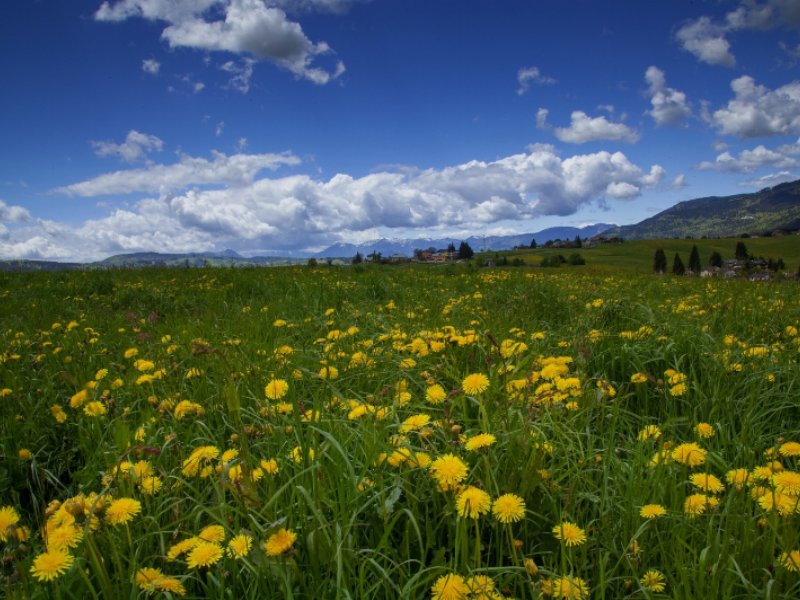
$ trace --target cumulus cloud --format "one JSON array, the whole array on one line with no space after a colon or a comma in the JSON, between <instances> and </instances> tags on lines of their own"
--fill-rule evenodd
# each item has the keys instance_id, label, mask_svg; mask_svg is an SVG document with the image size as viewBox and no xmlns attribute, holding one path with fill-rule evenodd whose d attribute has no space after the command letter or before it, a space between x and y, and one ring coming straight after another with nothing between
<instances>
[{"instance_id":1,"label":"cumulus cloud","mask_svg":"<svg viewBox=\"0 0 800 600\"><path fill-rule=\"evenodd\" d=\"M152 151L160 152L163 147L163 141L155 135L145 134L132 129L128 133L124 142L118 144L110 141L91 141L90 143L94 150L96 155L101 156L116 156L128 163L132 163L144 158Z\"/></svg>"},{"instance_id":2,"label":"cumulus cloud","mask_svg":"<svg viewBox=\"0 0 800 600\"><path fill-rule=\"evenodd\" d=\"M727 31L726 27L712 22L710 18L704 16L681 27L675 35L684 49L693 54L701 61L713 65L718 65L731 67L735 65L735 57L730 51L730 44L725 37Z\"/></svg>"},{"instance_id":3,"label":"cumulus cloud","mask_svg":"<svg viewBox=\"0 0 800 600\"><path fill-rule=\"evenodd\" d=\"M138 192L155 193L166 193L194 185L223 185L238 186L251 183L258 173L266 169L274 170L281 166L299 164L300 160L291 153L242 154L228 155L214 151L212 160L185 155L181 156L178 162L170 165L150 165L144 168L118 171L104 174L88 180L58 188L54 191L72 196L91 197L105 195L128 194Z\"/></svg>"},{"instance_id":4,"label":"cumulus cloud","mask_svg":"<svg viewBox=\"0 0 800 600\"><path fill-rule=\"evenodd\" d=\"M664 72L655 66L651 66L646 70L645 79L649 86L649 92L651 96L651 104L653 108L648 112L658 126L666 124L674 125L679 124L691 115L691 110L686 100L685 94L673 88L667 87Z\"/></svg>"},{"instance_id":5,"label":"cumulus cloud","mask_svg":"<svg viewBox=\"0 0 800 600\"><path fill-rule=\"evenodd\" d=\"M550 129L547 123L547 119L549 114L549 110L545 108L539 108L537 112L536 118L537 128L540 129Z\"/></svg>"},{"instance_id":6,"label":"cumulus cloud","mask_svg":"<svg viewBox=\"0 0 800 600\"><path fill-rule=\"evenodd\" d=\"M719 154L713 162L709 161L701 162L697 167L702 170L717 170L726 172L751 173L759 169L767 167L782 169L792 168L800 166L800 161L788 155L798 147L782 147L783 152L769 149L762 145L758 145L754 148L741 151L737 157L727 151Z\"/></svg>"},{"instance_id":7,"label":"cumulus cloud","mask_svg":"<svg viewBox=\"0 0 800 600\"><path fill-rule=\"evenodd\" d=\"M24 208L20 206L6 204L3 200L0 200L0 223L24 223L32 220L30 213Z\"/></svg>"},{"instance_id":8,"label":"cumulus cloud","mask_svg":"<svg viewBox=\"0 0 800 600\"><path fill-rule=\"evenodd\" d=\"M606 140L615 141L623 141L633 143L639 139L639 135L636 131L621 123L615 123L602 116L592 118L582 111L573 111L571 115L571 122L569 127L561 128L555 128L554 132L557 138L563 142L579 144L594 141Z\"/></svg>"},{"instance_id":9,"label":"cumulus cloud","mask_svg":"<svg viewBox=\"0 0 800 600\"><path fill-rule=\"evenodd\" d=\"M680 174L674 178L671 184L671 188L675 190L680 190L684 188L688 185L684 174Z\"/></svg>"},{"instance_id":10,"label":"cumulus cloud","mask_svg":"<svg viewBox=\"0 0 800 600\"><path fill-rule=\"evenodd\" d=\"M276 252L320 247L340 241L356 239L379 228L400 231L433 231L445 228L473 231L501 221L572 214L585 204L632 199L664 178L664 169L656 164L645 171L620 152L598 152L561 158L551 145L535 145L526 152L490 161L472 161L441 169L382 171L356 178L342 173L321 181L304 174L255 179L256 167L249 170L240 165L240 176L229 178L239 183L218 189L182 189L139 201L131 208L117 210L105 217L89 221L78 227L59 227L38 221L23 232L15 229L0 248L0 254L44 258L97 258L116 253L158 249L179 252L229 247L268 249ZM153 189L148 180L197 181L203 178L163 174L184 168L181 164L112 173L61 190L84 195ZM219 156L221 166L236 157ZM213 181L225 182L219 172Z\"/></svg>"},{"instance_id":11,"label":"cumulus cloud","mask_svg":"<svg viewBox=\"0 0 800 600\"><path fill-rule=\"evenodd\" d=\"M730 44L726 36L731 33L742 30L768 31L778 28L786 28L795 29L800 28L800 4L795 0L770 0L760 3L756 0L742 0L739 7L727 13L722 21L716 22L705 16L687 23L677 31L676 38L684 49L693 54L700 60L708 64L732 67L737 62L730 48Z\"/></svg>"},{"instance_id":12,"label":"cumulus cloud","mask_svg":"<svg viewBox=\"0 0 800 600\"><path fill-rule=\"evenodd\" d=\"M161 66L159 62L154 59L145 59L142 63L142 70L146 73L152 75L158 75Z\"/></svg>"},{"instance_id":13,"label":"cumulus cloud","mask_svg":"<svg viewBox=\"0 0 800 600\"><path fill-rule=\"evenodd\" d=\"M518 87L517 94L522 95L526 93L532 84L549 85L556 83L555 79L542 75L538 67L533 66L520 68L517 74Z\"/></svg>"},{"instance_id":14,"label":"cumulus cloud","mask_svg":"<svg viewBox=\"0 0 800 600\"><path fill-rule=\"evenodd\" d=\"M244 55L257 60L266 59L288 70L297 76L321 85L339 77L346 70L341 60L326 68L316 64L320 57L334 53L325 41L314 43L306 36L300 24L289 19L278 3L270 0L119 0L115 3L105 1L94 15L98 21L121 21L135 17L168 23L160 36L173 48L182 47L208 51L221 51ZM332 8L344 2L315 2Z\"/></svg>"},{"instance_id":15,"label":"cumulus cloud","mask_svg":"<svg viewBox=\"0 0 800 600\"><path fill-rule=\"evenodd\" d=\"M714 112L710 117L712 123L720 133L748 138L752 137L794 134L800 133L800 81L794 81L771 91L764 86L757 85L751 76L742 76L730 82L735 97L728 102L727 106Z\"/></svg>"}]
</instances>

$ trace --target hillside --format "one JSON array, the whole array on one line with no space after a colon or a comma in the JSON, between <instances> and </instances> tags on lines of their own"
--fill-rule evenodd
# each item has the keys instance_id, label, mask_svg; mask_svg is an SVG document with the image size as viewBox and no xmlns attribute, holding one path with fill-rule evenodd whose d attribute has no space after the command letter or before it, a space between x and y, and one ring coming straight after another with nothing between
<instances>
[{"instance_id":1,"label":"hillside","mask_svg":"<svg viewBox=\"0 0 800 600\"><path fill-rule=\"evenodd\" d=\"M689 237L729 237L744 234L762 234L778 229L797 230L800 226L800 179L753 193L720 197L712 196L680 202L672 207L634 225L622 226L608 232L626 239L660 239Z\"/></svg>"}]
</instances>

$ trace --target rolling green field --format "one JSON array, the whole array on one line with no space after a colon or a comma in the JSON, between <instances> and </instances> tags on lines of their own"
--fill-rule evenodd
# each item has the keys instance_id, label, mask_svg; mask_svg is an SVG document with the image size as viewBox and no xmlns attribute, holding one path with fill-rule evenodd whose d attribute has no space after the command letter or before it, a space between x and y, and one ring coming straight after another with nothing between
<instances>
[{"instance_id":1,"label":"rolling green field","mask_svg":"<svg viewBox=\"0 0 800 600\"><path fill-rule=\"evenodd\" d=\"M463 266L136 270L0 274L0 587L9 598L559 598L787 599L800 597L800 298L796 281L762 283L649 275L656 242L630 242L581 251L588 265L555 269L479 269ZM798 265L797 237L745 240L751 253L783 257L792 273ZM731 258L732 241L678 240L661 243L669 258L698 244L704 264L712 247Z\"/></svg>"},{"instance_id":2,"label":"rolling green field","mask_svg":"<svg viewBox=\"0 0 800 600\"><path fill-rule=\"evenodd\" d=\"M716 251L725 259L734 259L736 242L744 242L750 255L764 258L783 259L789 273L796 273L800 265L800 236L794 235L752 238L638 240L627 240L620 244L602 244L597 246L577 249L566 248L558 249L540 247L534 250L522 250L498 253L507 256L509 260L519 257L527 264L537 266L545 256L562 255L566 258L572 253L579 252L586 260L586 270L605 273L648 274L653 271L653 256L659 247L665 251L670 269L675 254L679 253L683 262L687 265L692 246L697 245L703 267L707 266L712 253ZM486 256L495 256L490 251Z\"/></svg>"}]
</instances>

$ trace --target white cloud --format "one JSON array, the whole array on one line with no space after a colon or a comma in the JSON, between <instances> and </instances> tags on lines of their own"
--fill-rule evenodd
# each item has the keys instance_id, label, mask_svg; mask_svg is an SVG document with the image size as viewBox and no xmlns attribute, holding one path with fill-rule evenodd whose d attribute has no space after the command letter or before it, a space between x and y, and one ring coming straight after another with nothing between
<instances>
[{"instance_id":1,"label":"white cloud","mask_svg":"<svg viewBox=\"0 0 800 600\"><path fill-rule=\"evenodd\" d=\"M221 121L216 125L215 130L215 134L217 137L221 136L224 131L225 123L224 121Z\"/></svg>"},{"instance_id":2,"label":"white cloud","mask_svg":"<svg viewBox=\"0 0 800 600\"><path fill-rule=\"evenodd\" d=\"M538 67L533 66L520 68L517 74L518 87L517 94L522 95L526 93L529 89L531 84L550 85L557 83L555 79L542 75Z\"/></svg>"},{"instance_id":3,"label":"white cloud","mask_svg":"<svg viewBox=\"0 0 800 600\"><path fill-rule=\"evenodd\" d=\"M118 171L101 175L92 179L58 188L54 191L73 196L91 197L103 195L128 194L138 192L155 193L166 193L194 185L225 185L238 186L251 183L258 173L266 169L273 170L281 166L299 164L299 159L290 153L244 154L227 155L214 151L212 160L182 155L179 162L169 165L150 165L144 168Z\"/></svg>"},{"instance_id":4,"label":"white cloud","mask_svg":"<svg viewBox=\"0 0 800 600\"><path fill-rule=\"evenodd\" d=\"M141 159L145 158L147 154L153 151L160 152L163 147L163 141L155 135L145 134L131 129L128 133L124 142L118 144L110 141L91 141L90 143L94 150L97 156L117 156L126 162L131 163Z\"/></svg>"},{"instance_id":5,"label":"white cloud","mask_svg":"<svg viewBox=\"0 0 800 600\"><path fill-rule=\"evenodd\" d=\"M160 68L160 64L157 60L153 59L147 59L142 61L142 70L146 73L152 75L158 75Z\"/></svg>"},{"instance_id":6,"label":"white cloud","mask_svg":"<svg viewBox=\"0 0 800 600\"><path fill-rule=\"evenodd\" d=\"M168 22L161 36L172 48L183 47L209 51L223 51L271 61L296 75L320 85L339 77L345 70L344 64L340 61L328 68L315 65L319 57L333 54L326 42L313 43L305 34L299 23L289 20L285 12L273 2L257 0L119 0L114 4L105 1L94 15L98 21L120 21L135 17ZM318 4L332 7L342 2L318 2Z\"/></svg>"},{"instance_id":7,"label":"white cloud","mask_svg":"<svg viewBox=\"0 0 800 600\"><path fill-rule=\"evenodd\" d=\"M676 36L684 49L690 52L703 62L713 65L718 65L731 67L735 65L735 57L730 51L730 44L724 36L727 30L724 26L714 24L710 18L704 16L683 26L678 31Z\"/></svg>"},{"instance_id":8,"label":"white cloud","mask_svg":"<svg viewBox=\"0 0 800 600\"><path fill-rule=\"evenodd\" d=\"M719 154L713 162L707 161L701 162L697 167L702 170L717 170L726 172L751 173L759 169L767 167L782 169L794 168L800 166L800 160L789 155L800 153L800 144L780 146L777 150L770 150L761 144L754 148L741 151L737 157L727 151Z\"/></svg>"},{"instance_id":9,"label":"white cloud","mask_svg":"<svg viewBox=\"0 0 800 600\"><path fill-rule=\"evenodd\" d=\"M800 81L794 81L771 91L763 86L757 85L751 76L742 76L730 82L735 97L728 102L727 106L714 112L711 116L712 123L720 133L748 138L762 136L795 134L800 133Z\"/></svg>"},{"instance_id":10,"label":"white cloud","mask_svg":"<svg viewBox=\"0 0 800 600\"><path fill-rule=\"evenodd\" d=\"M574 111L571 115L571 122L569 127L563 128L555 128L554 133L561 142L580 144L593 141L608 140L615 141L636 142L639 138L638 132L621 123L614 123L609 121L603 116L591 118L582 111Z\"/></svg>"},{"instance_id":11,"label":"white cloud","mask_svg":"<svg viewBox=\"0 0 800 600\"><path fill-rule=\"evenodd\" d=\"M3 200L0 200L0 223L24 223L33 220L28 210L20 206L6 204Z\"/></svg>"},{"instance_id":12,"label":"white cloud","mask_svg":"<svg viewBox=\"0 0 800 600\"><path fill-rule=\"evenodd\" d=\"M254 61L250 59L244 59L240 65L232 61L228 61L220 66L220 69L232 75L227 86L244 94L248 93L250 86L250 82L253 72Z\"/></svg>"},{"instance_id":13,"label":"white cloud","mask_svg":"<svg viewBox=\"0 0 800 600\"><path fill-rule=\"evenodd\" d=\"M674 178L671 184L671 188L675 190L680 190L684 188L688 185L684 174L680 174Z\"/></svg>"},{"instance_id":14,"label":"white cloud","mask_svg":"<svg viewBox=\"0 0 800 600\"><path fill-rule=\"evenodd\" d=\"M14 227L0 246L0 254L41 258L98 258L116 253L156 249L177 252L229 247L281 251L320 247L383 230L429 232L447 228L472 231L500 222L552 215L568 215L593 202L628 200L640 194L643 189L657 184L665 172L658 164L645 171L620 152L599 152L560 158L552 146L539 145L526 152L488 162L476 160L441 169L382 171L356 178L342 173L323 181L304 175L254 179L265 163L285 162L291 155L218 156L216 163L185 158L177 165L163 165L108 174L60 190L85 195L176 187L192 182L228 183L223 189L186 189L139 201L132 207L73 228L40 221L21 230ZM236 169L227 164L238 158L242 163Z\"/></svg>"},{"instance_id":15,"label":"white cloud","mask_svg":"<svg viewBox=\"0 0 800 600\"><path fill-rule=\"evenodd\" d=\"M782 171L743 181L738 184L744 187L748 187L760 189L767 187L771 187L779 184L798 179L798 176L788 171Z\"/></svg>"},{"instance_id":16,"label":"white cloud","mask_svg":"<svg viewBox=\"0 0 800 600\"><path fill-rule=\"evenodd\" d=\"M685 94L673 88L667 87L664 72L654 66L650 66L645 73L645 78L649 86L649 92L651 96L651 104L653 108L648 112L658 125L668 124L672 125L679 124L691 115L691 110L687 103Z\"/></svg>"},{"instance_id":17,"label":"white cloud","mask_svg":"<svg viewBox=\"0 0 800 600\"><path fill-rule=\"evenodd\" d=\"M549 114L549 110L545 108L539 108L537 112L536 118L537 128L540 129L549 129L549 125L547 123L547 118Z\"/></svg>"},{"instance_id":18,"label":"white cloud","mask_svg":"<svg viewBox=\"0 0 800 600\"><path fill-rule=\"evenodd\" d=\"M800 28L800 4L795 0L770 0L760 3L756 0L742 0L739 7L726 14L723 22L714 22L706 15L688 23L679 29L676 36L684 49L692 53L700 60L709 64L733 67L737 61L730 49L730 44L726 36L731 33L743 30L769 31L778 28L786 28L795 29Z\"/></svg>"}]
</instances>

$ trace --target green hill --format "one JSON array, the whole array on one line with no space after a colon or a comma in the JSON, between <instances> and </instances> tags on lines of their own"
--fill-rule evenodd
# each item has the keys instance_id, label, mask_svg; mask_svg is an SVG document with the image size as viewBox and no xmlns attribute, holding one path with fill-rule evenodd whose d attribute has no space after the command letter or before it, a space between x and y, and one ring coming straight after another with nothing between
<instances>
[{"instance_id":1,"label":"green hill","mask_svg":"<svg viewBox=\"0 0 800 600\"><path fill-rule=\"evenodd\" d=\"M723 197L707 197L681 202L635 225L622 226L610 231L604 235L615 235L628 239L658 239L692 237L731 237L743 234L764 234L777 229L794 230L800 229L800 180L763 189L757 192Z\"/></svg>"}]
</instances>

